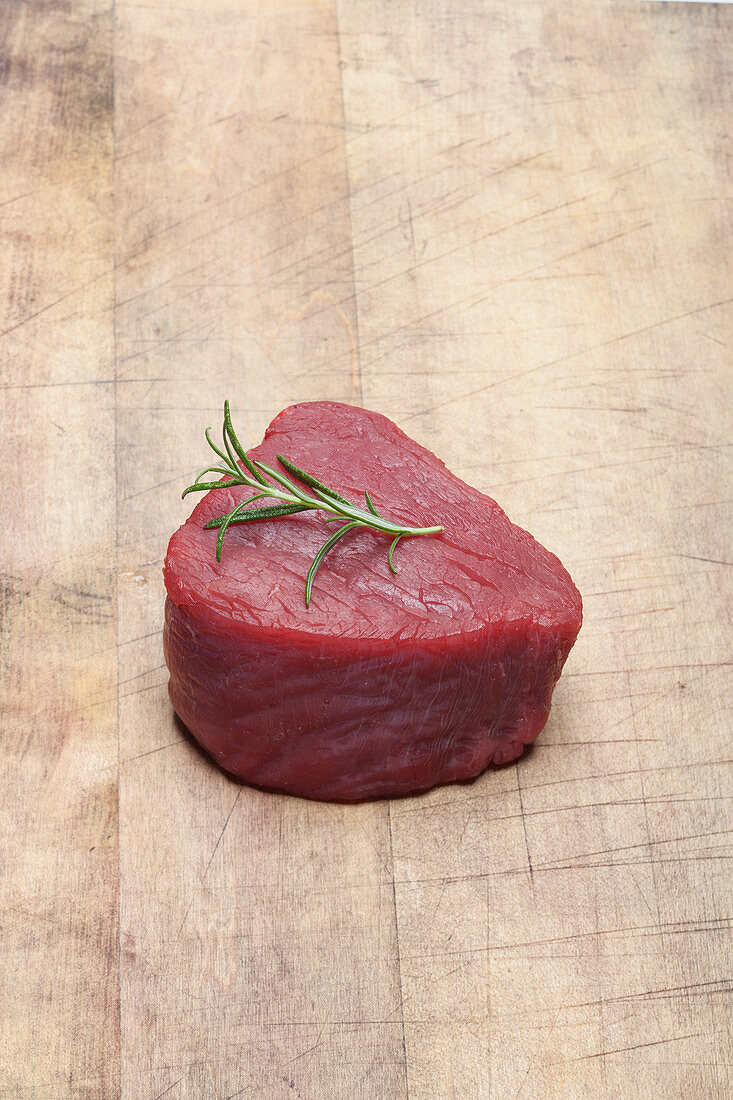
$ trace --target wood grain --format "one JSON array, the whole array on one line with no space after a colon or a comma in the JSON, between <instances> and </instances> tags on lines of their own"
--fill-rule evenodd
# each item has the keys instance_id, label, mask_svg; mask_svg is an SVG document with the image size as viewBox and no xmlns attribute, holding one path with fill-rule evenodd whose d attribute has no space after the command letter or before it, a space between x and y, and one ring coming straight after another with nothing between
<instances>
[{"instance_id":1,"label":"wood grain","mask_svg":"<svg viewBox=\"0 0 733 1100\"><path fill-rule=\"evenodd\" d=\"M211 769L172 721L161 652L161 556L170 533L190 510L179 497L207 423L218 422L226 395L238 407L250 446L281 407L313 395L312 364L330 362L318 392L343 401L360 400L337 30L333 7L303 3L285 7L221 5L188 11L118 6L117 121L117 331L120 459L118 490L123 571L120 590L121 774L120 801L123 1095L130 1096L226 1097L256 1087L271 1095L319 1095L325 1079L333 1095L345 1094L356 1078L380 1096L398 1095L405 1089L387 806L321 807L244 790Z\"/></svg>"},{"instance_id":2,"label":"wood grain","mask_svg":"<svg viewBox=\"0 0 733 1100\"><path fill-rule=\"evenodd\" d=\"M71 12L31 3L0 7L2 119L0 130L0 352L2 367L2 509L0 633L0 737L2 741L0 817L0 1094L3 1098L110 1097L117 1093L119 1043L116 627L112 177L112 21L109 3L76 4Z\"/></svg>"},{"instance_id":3,"label":"wood grain","mask_svg":"<svg viewBox=\"0 0 733 1100\"><path fill-rule=\"evenodd\" d=\"M725 992L729 987L730 723L724 709L730 647L716 625L728 621L729 487L721 473L732 434L725 387L730 365L731 280L728 259L731 205L726 195L723 59L717 41L731 12L629 5L501 4L457 7L446 3L390 5L377 36L363 35L371 3L342 5L345 110L362 136L347 143L364 400L392 415L563 557L585 597L586 623L557 693L553 716L538 745L514 771L488 774L470 792L450 789L392 809L398 927L410 1096L637 1096L639 1068L653 1096L728 1095Z\"/></svg>"},{"instance_id":4,"label":"wood grain","mask_svg":"<svg viewBox=\"0 0 733 1100\"><path fill-rule=\"evenodd\" d=\"M729 155L731 7L626 3L316 0L130 2L8 5L1 10L0 348L3 376L2 708L0 1098L230 1100L236 1096L531 1100L596 1096L720 1098L731 1095L730 455L731 223ZM586 620L539 743L516 765L413 799L345 808L264 794L233 784L199 753L170 712L161 647L162 559L169 534L190 511L178 493L202 463L202 432L230 397L249 446L283 405L320 396L384 411L562 557L584 595Z\"/></svg>"}]
</instances>

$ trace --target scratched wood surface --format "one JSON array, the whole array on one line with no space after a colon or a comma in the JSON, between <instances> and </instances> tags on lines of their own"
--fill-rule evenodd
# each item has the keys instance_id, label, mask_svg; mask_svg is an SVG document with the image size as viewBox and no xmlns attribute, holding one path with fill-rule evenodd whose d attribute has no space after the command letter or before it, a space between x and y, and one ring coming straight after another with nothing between
<instances>
[{"instance_id":1,"label":"scratched wood surface","mask_svg":"<svg viewBox=\"0 0 733 1100\"><path fill-rule=\"evenodd\" d=\"M733 10L722 6L479 0L314 0L32 3L0 5L0 358L3 389L0 832L0 1100L311 1098L621 1098L731 1095L730 457L731 209L729 162ZM585 623L538 744L516 765L413 799L344 807L268 795L235 785L199 754L171 714L161 649L162 561L168 537L189 511L178 493L203 462L202 433L229 396L250 446L285 404L320 397L360 403L390 415L563 558L585 597Z\"/></svg>"},{"instance_id":2,"label":"scratched wood surface","mask_svg":"<svg viewBox=\"0 0 733 1100\"><path fill-rule=\"evenodd\" d=\"M114 1097L118 1086L119 1008L118 945L118 789L115 462L113 227L112 22L110 5L78 5L74 18L41 2L0 5L0 331L2 468L0 562L0 1097Z\"/></svg>"}]
</instances>

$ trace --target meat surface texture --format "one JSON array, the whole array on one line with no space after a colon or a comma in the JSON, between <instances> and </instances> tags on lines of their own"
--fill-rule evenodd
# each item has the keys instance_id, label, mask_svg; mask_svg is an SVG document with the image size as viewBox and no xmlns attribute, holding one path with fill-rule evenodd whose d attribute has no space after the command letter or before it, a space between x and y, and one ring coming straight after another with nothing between
<instances>
[{"instance_id":1,"label":"meat surface texture","mask_svg":"<svg viewBox=\"0 0 733 1100\"><path fill-rule=\"evenodd\" d=\"M548 716L553 689L582 623L581 596L560 561L510 520L494 501L458 479L432 454L379 414L337 403L315 402L291 406L278 415L250 456L277 468L278 452L362 507L366 487L382 516L412 526L444 525L441 535L403 539L395 551L396 577L387 566L388 537L364 528L352 531L326 558L317 575L309 610L304 603L305 576L316 552L335 528L317 511L229 527L220 564L215 560L216 530L203 530L206 521L224 514L250 494L244 486L211 490L170 540L164 571L167 593L164 641L172 705L195 738L223 769L255 785L314 799L349 801L413 793L441 784L475 777L490 765L511 762L537 737Z\"/></svg>"}]
</instances>

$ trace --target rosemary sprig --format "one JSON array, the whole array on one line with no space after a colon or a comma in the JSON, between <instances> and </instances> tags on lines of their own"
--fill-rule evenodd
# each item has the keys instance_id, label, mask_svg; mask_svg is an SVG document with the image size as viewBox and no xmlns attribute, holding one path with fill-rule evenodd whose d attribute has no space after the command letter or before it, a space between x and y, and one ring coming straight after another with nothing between
<instances>
[{"instance_id":1,"label":"rosemary sprig","mask_svg":"<svg viewBox=\"0 0 733 1100\"><path fill-rule=\"evenodd\" d=\"M368 491L364 491L366 510L359 507L281 455L277 458L285 473L257 460L250 459L241 445L232 425L229 402L224 401L223 450L212 441L210 428L206 429L206 440L221 461L204 469L181 496L186 497L189 493L242 485L254 490L254 495L237 505L228 513L206 523L205 529L218 529L216 559L220 562L224 536L231 525L291 515L301 511L316 510L326 514L326 522L342 519L346 521L319 549L307 574L305 592L305 604L309 607L314 579L323 559L343 537L356 528L365 527L393 537L387 555L390 571L397 572L393 562L394 549L402 538L438 534L443 531L443 526L415 527L405 526L383 517L377 510ZM263 498L275 499L279 504L252 508L246 507ZM227 480L201 481L207 473L216 473Z\"/></svg>"}]
</instances>

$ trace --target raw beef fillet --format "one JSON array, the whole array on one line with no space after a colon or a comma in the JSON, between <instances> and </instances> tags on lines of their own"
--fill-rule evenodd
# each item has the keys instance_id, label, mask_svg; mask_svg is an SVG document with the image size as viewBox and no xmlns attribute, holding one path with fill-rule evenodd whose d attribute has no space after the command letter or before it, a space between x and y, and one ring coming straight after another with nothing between
<instances>
[{"instance_id":1,"label":"raw beef fillet","mask_svg":"<svg viewBox=\"0 0 733 1100\"><path fill-rule=\"evenodd\" d=\"M384 518L415 526L444 525L442 535L404 538L395 551L396 577L385 560L390 538L367 529L352 530L325 559L315 580L310 608L304 606L304 580L316 551L334 529L318 511L229 527L219 565L215 555L217 532L202 526L251 495L244 486L210 490L170 541L164 570L167 593L164 642L172 704L191 733L223 769L255 785L315 799L349 801L417 792L443 783L475 777L489 765L512 761L537 737L548 716L552 691L581 626L581 596L560 561L510 520L495 502L452 475L440 461L381 415L339 403L317 402L291 406L278 415L250 456L277 468L277 452L360 505L365 487Z\"/></svg>"}]
</instances>

